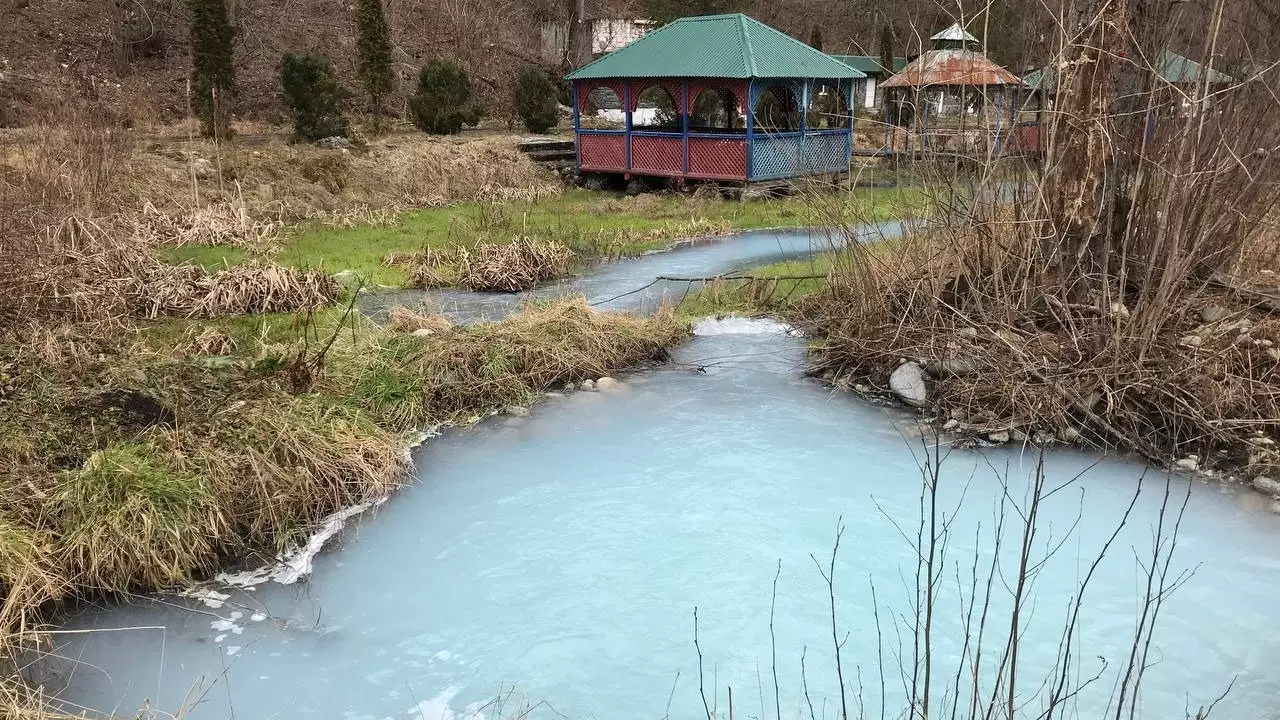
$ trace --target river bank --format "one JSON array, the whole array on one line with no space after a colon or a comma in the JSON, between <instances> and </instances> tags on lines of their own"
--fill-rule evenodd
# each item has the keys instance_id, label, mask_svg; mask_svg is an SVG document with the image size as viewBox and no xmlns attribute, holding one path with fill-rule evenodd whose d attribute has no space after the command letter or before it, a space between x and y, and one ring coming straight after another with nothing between
<instances>
[{"instance_id":1,"label":"river bank","mask_svg":"<svg viewBox=\"0 0 1280 720\"><path fill-rule=\"evenodd\" d=\"M94 707L185 707L191 720L312 714L407 718L411 720L643 716L702 717L698 663L708 704L725 716L731 686L736 712L772 718L840 704L827 587L811 556L834 566L838 627L851 705L892 717L913 706L907 681L923 672L912 660L912 629L894 616L916 619L911 577L920 556L912 545L921 515L920 428L912 412L862 401L804 376L807 342L774 321L703 321L660 369L622 376L617 391L557 393L524 415L500 414L472 427L449 429L414 451L416 480L333 538L302 584L204 584L194 598L165 597L94 608L67 617L58 653L76 660L48 664L65 702ZM1053 671L1073 596L1087 598L1069 654L1083 666L1067 687L1107 672L1068 701L1084 716L1099 716L1129 657L1144 589L1134 563L1147 561L1161 511L1165 480L1138 461L1061 447L1042 458L1051 496L1042 504L1031 558L1043 571L1028 575L1015 668L1020 703L1032 707L1054 691L1041 680ZM1163 606L1144 677L1139 715L1180 717L1235 684L1214 715L1270 718L1277 690L1269 643L1257 641L1257 627L1269 620L1278 568L1272 548L1280 522L1245 493L1173 476L1169 517L1189 494L1169 578L1196 571ZM934 570L933 699L944 714L951 697L965 710L972 673L991 691L1007 633L1022 527L1014 506L1025 509L1039 455L1020 446L947 453L936 500L948 530ZM982 609L986 572L1000 558L983 640L971 602ZM1084 593L1082 571L1127 516L1125 526ZM963 643L984 647L978 672ZM839 526L847 528L836 559L832 541ZM775 709L773 668L778 672L781 713ZM700 647L693 643L695 606Z\"/></svg>"}]
</instances>

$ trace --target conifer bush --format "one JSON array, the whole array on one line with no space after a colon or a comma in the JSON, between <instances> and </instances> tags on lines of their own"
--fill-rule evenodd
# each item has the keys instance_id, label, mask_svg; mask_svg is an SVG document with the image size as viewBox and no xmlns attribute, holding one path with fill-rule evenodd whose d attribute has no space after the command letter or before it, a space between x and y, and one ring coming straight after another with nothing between
<instances>
[{"instance_id":1,"label":"conifer bush","mask_svg":"<svg viewBox=\"0 0 1280 720\"><path fill-rule=\"evenodd\" d=\"M395 87L395 76L392 65L392 47L389 30L385 17L382 0L359 0L357 22L358 73L373 110L380 109L382 101Z\"/></svg>"},{"instance_id":2,"label":"conifer bush","mask_svg":"<svg viewBox=\"0 0 1280 720\"><path fill-rule=\"evenodd\" d=\"M426 64L420 72L416 91L408 102L414 124L427 134L457 134L464 125L476 125L484 113L481 106L473 101L471 82L467 72L456 62L446 59L437 59Z\"/></svg>"},{"instance_id":3,"label":"conifer bush","mask_svg":"<svg viewBox=\"0 0 1280 720\"><path fill-rule=\"evenodd\" d=\"M193 67L191 82L192 106L201 123L201 133L209 137L226 138L230 133L230 108L236 93L236 83L233 46L235 31L229 20L225 0L188 0L187 6L190 29L191 51Z\"/></svg>"},{"instance_id":4,"label":"conifer bush","mask_svg":"<svg viewBox=\"0 0 1280 720\"><path fill-rule=\"evenodd\" d=\"M513 91L513 105L525 128L531 133L543 133L555 126L559 120L558 90L546 72L538 68L530 67L520 73L516 80Z\"/></svg>"},{"instance_id":5,"label":"conifer bush","mask_svg":"<svg viewBox=\"0 0 1280 720\"><path fill-rule=\"evenodd\" d=\"M350 126L343 114L343 106L349 94L336 80L332 65L326 58L310 54L285 54L282 63L281 80L285 101L294 116L295 134L297 138L312 141L335 136L347 137Z\"/></svg>"}]
</instances>

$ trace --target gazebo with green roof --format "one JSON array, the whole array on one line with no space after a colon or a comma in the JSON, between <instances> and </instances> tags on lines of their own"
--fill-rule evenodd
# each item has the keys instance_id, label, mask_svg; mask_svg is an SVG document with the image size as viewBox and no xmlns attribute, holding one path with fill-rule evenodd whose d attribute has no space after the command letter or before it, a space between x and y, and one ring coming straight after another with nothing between
<instances>
[{"instance_id":1,"label":"gazebo with green roof","mask_svg":"<svg viewBox=\"0 0 1280 720\"><path fill-rule=\"evenodd\" d=\"M852 99L855 83L864 73L743 14L683 18L670 23L623 48L567 75L572 85L579 174L612 174L726 181L773 180L848 171L853 127ZM593 129L584 127L581 116L591 108L620 108L625 123L623 129Z\"/></svg>"}]
</instances>

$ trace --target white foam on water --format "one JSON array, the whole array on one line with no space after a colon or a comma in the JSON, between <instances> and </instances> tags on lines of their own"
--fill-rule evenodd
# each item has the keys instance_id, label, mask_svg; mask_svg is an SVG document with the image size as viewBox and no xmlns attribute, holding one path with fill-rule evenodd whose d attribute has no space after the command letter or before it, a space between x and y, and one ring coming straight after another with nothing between
<instances>
[{"instance_id":1,"label":"white foam on water","mask_svg":"<svg viewBox=\"0 0 1280 720\"><path fill-rule=\"evenodd\" d=\"M460 711L453 710L450 704L454 697L460 692L461 688L451 685L438 695L430 699L420 702L406 713L412 720L483 720L484 716L479 710L487 704L483 703L474 703L465 707Z\"/></svg>"},{"instance_id":2,"label":"white foam on water","mask_svg":"<svg viewBox=\"0 0 1280 720\"><path fill-rule=\"evenodd\" d=\"M224 585L246 589L268 582L274 582L285 585L293 584L311 574L314 559L329 540L344 528L347 520L385 502L386 497L372 501L358 504L338 511L326 517L320 524L319 528L308 540L306 544L281 557L277 563L237 573L221 573L215 577L215 581Z\"/></svg>"},{"instance_id":3,"label":"white foam on water","mask_svg":"<svg viewBox=\"0 0 1280 720\"><path fill-rule=\"evenodd\" d=\"M799 332L791 326L771 318L749 318L737 316L729 316L721 318L709 317L694 324L693 333L697 336L739 335L755 335L778 334L798 336Z\"/></svg>"},{"instance_id":4,"label":"white foam on water","mask_svg":"<svg viewBox=\"0 0 1280 720\"><path fill-rule=\"evenodd\" d=\"M211 588L191 588L180 593L181 596L196 599L200 601L206 606L212 609L220 609L230 597L230 594L221 593Z\"/></svg>"}]
</instances>

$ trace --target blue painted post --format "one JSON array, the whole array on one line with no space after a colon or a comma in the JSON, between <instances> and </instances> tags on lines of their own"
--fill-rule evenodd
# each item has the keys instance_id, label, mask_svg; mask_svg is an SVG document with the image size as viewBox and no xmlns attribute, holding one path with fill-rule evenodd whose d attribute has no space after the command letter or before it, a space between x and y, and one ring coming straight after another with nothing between
<instances>
[{"instance_id":1,"label":"blue painted post","mask_svg":"<svg viewBox=\"0 0 1280 720\"><path fill-rule=\"evenodd\" d=\"M755 97L755 79L750 79L747 84L746 113L746 170L747 180L754 179L754 119Z\"/></svg>"},{"instance_id":2,"label":"blue painted post","mask_svg":"<svg viewBox=\"0 0 1280 720\"><path fill-rule=\"evenodd\" d=\"M632 151L631 147L633 120L632 116L631 93L631 84L629 79L624 80L625 140L625 170L630 171L632 163Z\"/></svg>"},{"instance_id":3,"label":"blue painted post","mask_svg":"<svg viewBox=\"0 0 1280 720\"><path fill-rule=\"evenodd\" d=\"M800 136L797 143L797 169L807 174L812 172L809 160L807 129L807 114L810 102L811 84L810 79L804 79L801 84L800 103L799 113L800 117Z\"/></svg>"},{"instance_id":4,"label":"blue painted post","mask_svg":"<svg viewBox=\"0 0 1280 720\"><path fill-rule=\"evenodd\" d=\"M682 79L681 92L682 141L683 149L683 173L686 177L689 172L690 119L689 116L688 79Z\"/></svg>"},{"instance_id":5,"label":"blue painted post","mask_svg":"<svg viewBox=\"0 0 1280 720\"><path fill-rule=\"evenodd\" d=\"M856 125L856 101L854 98L857 92L857 85L855 80L849 80L848 102L849 122L846 136L845 159L844 164L846 171L850 170L852 153L853 136Z\"/></svg>"},{"instance_id":6,"label":"blue painted post","mask_svg":"<svg viewBox=\"0 0 1280 720\"><path fill-rule=\"evenodd\" d=\"M579 95L579 83L574 81L571 85L571 101L573 105L573 115L575 150L575 175L579 175L581 171L581 149L580 145L581 137L580 135L581 125Z\"/></svg>"}]
</instances>

